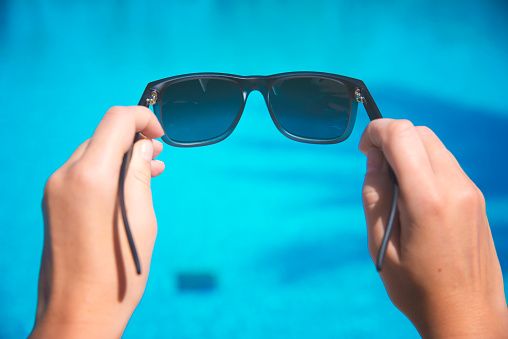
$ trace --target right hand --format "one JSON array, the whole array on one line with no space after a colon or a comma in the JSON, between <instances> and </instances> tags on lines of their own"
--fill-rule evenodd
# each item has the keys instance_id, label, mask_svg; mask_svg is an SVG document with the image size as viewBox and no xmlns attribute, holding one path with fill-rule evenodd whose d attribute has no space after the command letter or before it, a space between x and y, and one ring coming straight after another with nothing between
<instances>
[{"instance_id":1,"label":"right hand","mask_svg":"<svg viewBox=\"0 0 508 339\"><path fill-rule=\"evenodd\" d=\"M384 268L380 274L391 300L412 322L424 338L508 338L508 314L504 291L502 274L487 219L483 195L463 171L456 160L431 130L425 127L415 127L408 121L380 119L369 123L360 142L360 150L368 156L363 196L368 233L369 250L373 260L377 257L389 210L391 191L390 166L396 175L400 189L398 212L384 262Z\"/></svg>"}]
</instances>

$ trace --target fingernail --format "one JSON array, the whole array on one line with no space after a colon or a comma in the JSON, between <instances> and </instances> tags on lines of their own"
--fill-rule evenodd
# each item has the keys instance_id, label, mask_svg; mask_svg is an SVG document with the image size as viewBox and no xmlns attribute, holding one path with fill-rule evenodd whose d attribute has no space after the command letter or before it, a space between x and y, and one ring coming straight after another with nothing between
<instances>
[{"instance_id":1,"label":"fingernail","mask_svg":"<svg viewBox=\"0 0 508 339\"><path fill-rule=\"evenodd\" d=\"M384 157L384 153L380 150L375 148L371 148L368 153L367 158L367 173L371 173L380 172L384 171L386 167L386 161Z\"/></svg>"},{"instance_id":2,"label":"fingernail","mask_svg":"<svg viewBox=\"0 0 508 339\"><path fill-rule=\"evenodd\" d=\"M141 154L142 158L148 161L151 161L153 157L153 144L151 140L145 139L147 140L143 140L141 146Z\"/></svg>"}]
</instances>

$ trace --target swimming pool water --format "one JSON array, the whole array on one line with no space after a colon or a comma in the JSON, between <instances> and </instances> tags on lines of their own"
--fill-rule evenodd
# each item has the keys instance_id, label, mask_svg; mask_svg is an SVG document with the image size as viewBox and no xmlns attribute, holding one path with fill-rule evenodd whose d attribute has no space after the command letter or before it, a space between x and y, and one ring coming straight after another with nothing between
<instances>
[{"instance_id":1,"label":"swimming pool water","mask_svg":"<svg viewBox=\"0 0 508 339\"><path fill-rule=\"evenodd\" d=\"M40 204L44 183L82 141L89 137L109 106L136 104L147 82L177 74L206 71L226 72L247 75L303 70L332 72L364 80L385 117L408 119L434 129L486 196L489 218L502 268L508 273L508 184L504 175L508 162L503 140L508 128L508 109L503 99L508 88L507 5L501 1L446 1L438 5L424 1L393 1L388 5L373 1L269 1L247 2L201 0L164 2L148 1L0 1L0 89L4 143L0 172L2 179L0 255L0 338L26 337L33 325L37 294L37 281L43 234ZM228 139L214 146L184 150L166 146L160 158L166 162L166 172L152 184L159 229L147 291L126 330L124 338L174 337L179 338L418 338L410 322L391 305L368 254L361 199L365 160L356 147L368 120L362 107L351 138L339 145L320 146L297 143L283 137L272 123L260 93L252 93L238 127ZM215 280L212 290L182 293L177 289L177 276L183 272L211 274Z\"/></svg>"}]
</instances>

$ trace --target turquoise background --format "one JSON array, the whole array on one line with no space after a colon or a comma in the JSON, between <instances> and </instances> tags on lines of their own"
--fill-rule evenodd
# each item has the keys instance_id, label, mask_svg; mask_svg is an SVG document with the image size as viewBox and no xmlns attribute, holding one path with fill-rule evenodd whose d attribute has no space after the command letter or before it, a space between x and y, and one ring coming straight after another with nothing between
<instances>
[{"instance_id":1,"label":"turquoise background","mask_svg":"<svg viewBox=\"0 0 508 339\"><path fill-rule=\"evenodd\" d=\"M45 181L92 132L107 109L114 105L136 105L147 82L174 75L192 72L223 72L249 75L304 70L331 72L361 79L366 83L385 117L408 119L433 128L485 194L490 222L503 270L508 273L508 198L506 136L508 116L506 101L508 70L508 7L505 1L355 1L300 1L266 0L245 2L228 0L146 1L4 1L0 1L0 122L3 129L3 155L1 159L2 197L0 201L0 338L25 338L32 329L36 306L38 274L43 235L43 223L40 205ZM272 123L260 93L252 93L238 127L228 139L216 145L192 149L165 148L160 158L166 162L166 172L152 183L159 232L147 289L125 332L124 338L418 338L410 322L390 303L369 256L361 200L365 158L356 148L368 118L361 106L353 135L343 144L321 146L296 143L282 136ZM207 293L178 293L174 277L181 272L210 272L217 278L218 288Z\"/></svg>"}]
</instances>

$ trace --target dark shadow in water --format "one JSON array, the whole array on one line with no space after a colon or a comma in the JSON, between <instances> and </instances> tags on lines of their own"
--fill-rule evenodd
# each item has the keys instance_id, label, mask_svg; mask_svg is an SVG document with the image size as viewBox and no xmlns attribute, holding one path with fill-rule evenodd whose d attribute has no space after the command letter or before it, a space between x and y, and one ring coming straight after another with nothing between
<instances>
[{"instance_id":1,"label":"dark shadow in water","mask_svg":"<svg viewBox=\"0 0 508 339\"><path fill-rule=\"evenodd\" d=\"M181 293L210 293L216 290L218 286L218 280L216 274L213 272L192 272L178 272L175 277L177 290Z\"/></svg>"}]
</instances>

